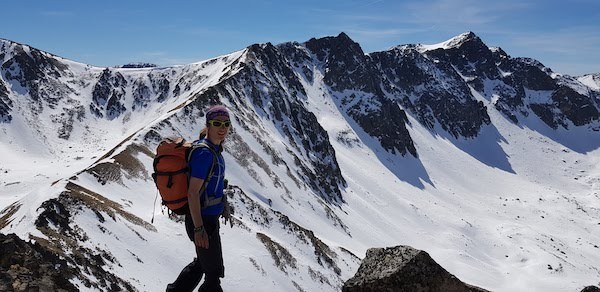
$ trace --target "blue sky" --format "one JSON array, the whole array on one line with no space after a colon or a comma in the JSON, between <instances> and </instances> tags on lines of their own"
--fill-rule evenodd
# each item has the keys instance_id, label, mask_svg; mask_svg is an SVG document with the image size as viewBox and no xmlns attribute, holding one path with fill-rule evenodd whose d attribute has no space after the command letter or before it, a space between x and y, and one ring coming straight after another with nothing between
<instances>
[{"instance_id":1,"label":"blue sky","mask_svg":"<svg viewBox=\"0 0 600 292\"><path fill-rule=\"evenodd\" d=\"M190 1L175 0L169 1L110 0L100 1L68 0L31 0L27 1L2 1L2 25L0 37L29 45L69 59L97 66L110 66L132 62L149 62L161 65L184 64L203 60L236 51L254 43L296 41L303 42L311 38L336 35L343 31L360 44L366 53L385 50L396 45L411 43L435 44L467 31L473 31L489 46L500 46L512 57L531 57L537 59L556 72L574 75L589 73L600 73L600 0L572 0L568 1L542 0L506 0L502 1L472 0L397 1L379 0L316 0Z\"/></svg>"}]
</instances>

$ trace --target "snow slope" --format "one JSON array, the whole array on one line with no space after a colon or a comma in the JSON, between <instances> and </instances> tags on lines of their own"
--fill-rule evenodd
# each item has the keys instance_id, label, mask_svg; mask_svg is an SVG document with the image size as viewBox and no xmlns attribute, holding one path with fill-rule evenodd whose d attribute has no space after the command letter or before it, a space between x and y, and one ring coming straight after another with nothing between
<instances>
[{"instance_id":1,"label":"snow slope","mask_svg":"<svg viewBox=\"0 0 600 292\"><path fill-rule=\"evenodd\" d=\"M588 74L590 75L585 75L578 78L577 78L580 82L593 89L593 90L600 91L600 75L596 74Z\"/></svg>"}]
</instances>

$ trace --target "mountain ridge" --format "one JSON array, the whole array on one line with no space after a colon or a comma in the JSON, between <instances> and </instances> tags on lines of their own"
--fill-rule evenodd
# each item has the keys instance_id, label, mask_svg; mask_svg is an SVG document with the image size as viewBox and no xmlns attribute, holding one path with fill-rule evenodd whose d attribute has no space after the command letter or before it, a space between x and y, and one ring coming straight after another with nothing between
<instances>
[{"instance_id":1,"label":"mountain ridge","mask_svg":"<svg viewBox=\"0 0 600 292\"><path fill-rule=\"evenodd\" d=\"M169 280L190 258L152 252L172 246L191 257L190 244L181 238L182 225L156 211L156 223L148 224L154 190L149 174L152 170L152 151L163 137L175 135L191 140L202 126L205 108L221 102L229 107L235 124L224 153L234 186L228 195L236 207L235 228L223 227L227 266L233 270L229 288L247 291L251 275L255 282L277 290L337 290L359 265L356 256L374 244L405 242L429 250L434 258L444 256L443 264L463 279L487 288L519 288L479 273L470 273L469 267L493 266L494 275L514 279L504 273L520 266L518 261L505 263L504 251L512 257L539 261L527 273L552 278L551 285L566 277L580 285L582 276L597 277L591 270L596 240L589 221L599 219L596 168L599 124L593 112L572 115L567 106L598 107L590 88L576 80L554 75L531 60L514 60L500 51L487 49L485 60L471 62L479 50L466 54L466 62L455 52L438 51L423 55L414 47L400 47L384 52L366 54L344 32L336 37L278 44L256 44L238 52L186 66L149 69L90 68L81 63L71 75L49 67L53 60L29 64L34 79L15 78L17 60L4 67L1 75L10 106L11 121L0 124L7 138L0 146L7 154L0 169L2 192L17 194L15 198L2 198L1 229L40 241L46 240L53 249L66 248L65 256L78 266L77 240L86 237L91 247L84 254L98 260L91 264L107 274L106 283L149 291ZM569 238L554 232L527 213L538 214L567 229L583 224L587 230L578 231L585 244L574 245ZM72 280L82 289L101 289L107 286L83 273ZM79 93L60 98L43 85L66 80L63 91ZM37 99L19 88L21 82L36 82ZM536 157L549 173L530 168L527 156ZM43 112L21 118L28 101ZM518 246L511 238L529 243L521 255L509 249ZM158 275L164 262L175 270L155 279L148 275ZM560 170L576 176L577 181L555 176ZM522 287L547 287L532 279ZM56 236L62 228L73 230L67 237ZM554 275L544 275L545 263L551 264ZM540 152L517 148L527 142ZM529 107L534 102L548 105L540 110ZM512 76L531 72L543 78ZM576 211L571 223L561 216ZM149 274L129 272L143 266ZM515 208L517 213L507 212L501 204ZM539 227L539 233L528 230L528 224ZM35 140L42 146L22 147ZM476 177L483 182L464 179L464 175ZM43 228L28 223L39 219ZM552 248L558 248L566 254L555 254ZM499 190L485 190L488 183ZM509 187L493 181L509 181ZM36 166L34 173L23 168Z\"/></svg>"}]
</instances>

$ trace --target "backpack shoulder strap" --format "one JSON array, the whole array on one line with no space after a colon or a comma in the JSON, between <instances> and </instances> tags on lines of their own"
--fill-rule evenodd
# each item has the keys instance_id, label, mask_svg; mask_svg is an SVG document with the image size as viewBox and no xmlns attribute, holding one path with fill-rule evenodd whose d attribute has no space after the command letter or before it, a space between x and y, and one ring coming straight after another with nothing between
<instances>
[{"instance_id":1,"label":"backpack shoulder strap","mask_svg":"<svg viewBox=\"0 0 600 292\"><path fill-rule=\"evenodd\" d=\"M211 171L209 172L212 172L213 168L217 161L217 156L218 154L216 152L211 146L204 142L200 142L202 143L193 144L190 150L188 155L187 160L189 162L192 156L193 151L199 148L207 148L213 155L213 162L210 169ZM207 179L209 178L211 177L207 177Z\"/></svg>"},{"instance_id":2,"label":"backpack shoulder strap","mask_svg":"<svg viewBox=\"0 0 600 292\"><path fill-rule=\"evenodd\" d=\"M210 150L213 155L212 162L207 175L199 192L201 195L201 202L203 202L202 206L207 206L208 196L206 192L206 189L211 178L214 172L215 165L217 164L217 154L211 146L204 142L200 142L202 143L193 144L190 150L187 159L188 163L192 156L193 151L199 148L206 148Z\"/></svg>"}]
</instances>

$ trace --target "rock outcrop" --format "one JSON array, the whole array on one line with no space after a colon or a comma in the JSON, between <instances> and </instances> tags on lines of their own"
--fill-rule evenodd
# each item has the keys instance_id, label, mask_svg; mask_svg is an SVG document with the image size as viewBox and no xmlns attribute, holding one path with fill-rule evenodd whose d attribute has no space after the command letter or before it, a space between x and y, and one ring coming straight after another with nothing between
<instances>
[{"instance_id":1,"label":"rock outcrop","mask_svg":"<svg viewBox=\"0 0 600 292\"><path fill-rule=\"evenodd\" d=\"M456 277L448 272L431 258L427 252L415 249L409 246L397 246L389 248L373 248L368 250L365 258L362 262L357 273L343 285L342 291L346 292L385 291L410 291L412 292L421 291L488 291L481 288L469 285L461 281Z\"/></svg>"},{"instance_id":2,"label":"rock outcrop","mask_svg":"<svg viewBox=\"0 0 600 292\"><path fill-rule=\"evenodd\" d=\"M69 279L74 277L74 269L68 266L67 262L37 243L31 243L24 241L14 234L0 234L0 269L0 291L79 291L71 282L70 284Z\"/></svg>"},{"instance_id":3,"label":"rock outcrop","mask_svg":"<svg viewBox=\"0 0 600 292\"><path fill-rule=\"evenodd\" d=\"M3 81L1 79L0 82L0 123L4 122L7 123L11 121L12 119L10 112L13 105L11 100L8 95L8 91Z\"/></svg>"},{"instance_id":4,"label":"rock outcrop","mask_svg":"<svg viewBox=\"0 0 600 292\"><path fill-rule=\"evenodd\" d=\"M600 292L600 288L596 286L589 286L585 287L585 288L580 291L582 292Z\"/></svg>"}]
</instances>

